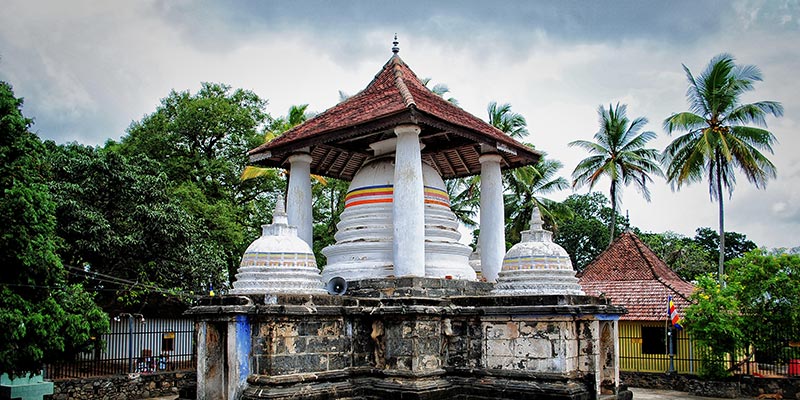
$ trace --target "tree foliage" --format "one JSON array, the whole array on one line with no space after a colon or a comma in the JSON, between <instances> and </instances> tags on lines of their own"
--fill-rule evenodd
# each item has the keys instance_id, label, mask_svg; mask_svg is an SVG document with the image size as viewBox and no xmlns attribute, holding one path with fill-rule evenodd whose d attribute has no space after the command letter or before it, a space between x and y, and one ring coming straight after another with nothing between
<instances>
[{"instance_id":1,"label":"tree foliage","mask_svg":"<svg viewBox=\"0 0 800 400\"><path fill-rule=\"evenodd\" d=\"M662 233L646 233L636 232L640 239L650 247L659 258L663 261L685 281L693 281L700 275L706 274L714 271L716 265L708 250L694 239L679 234L674 232L669 231Z\"/></svg>"},{"instance_id":2,"label":"tree foliage","mask_svg":"<svg viewBox=\"0 0 800 400\"><path fill-rule=\"evenodd\" d=\"M212 260L220 260L216 271L227 271L227 279L213 283L218 287L225 281L234 277L242 254L246 247L259 233L258 227L268 221L275 195L283 190L285 184L279 176L268 176L264 179L240 179L247 162L246 152L264 142L265 138L261 132L270 120L264 109L266 102L250 91L239 89L234 90L224 84L204 83L196 94L174 91L164 98L155 112L132 124L121 143L112 147L128 156L143 155L156 162L170 184L172 194L204 230L206 247L201 248ZM215 273L207 278L212 281L221 275Z\"/></svg>"},{"instance_id":3,"label":"tree foliage","mask_svg":"<svg viewBox=\"0 0 800 400\"><path fill-rule=\"evenodd\" d=\"M133 161L119 152L71 144L57 146L51 142L47 142L48 152L53 168L53 177L50 187L56 202L57 234L60 239L59 253L73 276L71 281L82 282L100 291L100 303L106 305L119 300L126 302L141 300L140 296L154 292L172 295L183 295L184 301L190 301L187 291L202 288L212 276L221 274L218 266L223 264L217 244L211 241L202 226L176 194L181 188L173 188L165 174L159 171L160 165L142 156L135 156ZM215 276L215 281L224 280L228 276ZM184 196L194 200L198 197Z\"/></svg>"},{"instance_id":4,"label":"tree foliage","mask_svg":"<svg viewBox=\"0 0 800 400\"><path fill-rule=\"evenodd\" d=\"M723 287L711 273L698 278L697 290L692 297L693 303L686 311L686 326L692 336L711 349L710 367L705 373L713 376L726 375L728 367L724 359L738 350L770 348L773 343L800 339L800 281L797 277L800 272L800 256L787 254L766 254L759 250L753 250L736 259L729 261L727 266L729 274ZM797 354L791 354L778 362L787 362L789 358L796 358Z\"/></svg>"},{"instance_id":5,"label":"tree foliage","mask_svg":"<svg viewBox=\"0 0 800 400\"><path fill-rule=\"evenodd\" d=\"M570 255L574 268L581 271L608 246L610 232L608 228L611 218L611 210L608 206L608 199L602 194L598 192L591 192L584 195L572 194L562 204L570 210L571 217L559 224L554 236L554 242L562 246ZM625 221L617 216L615 223L617 231L621 231L625 226Z\"/></svg>"},{"instance_id":6,"label":"tree foliage","mask_svg":"<svg viewBox=\"0 0 800 400\"><path fill-rule=\"evenodd\" d=\"M688 332L700 345L709 349L708 353L703 355L704 361L699 375L711 378L720 378L728 375L725 360L728 355L732 354L745 343L745 336L742 330L742 326L745 320L741 312L741 304L737 294L741 289L741 285L733 282L723 287L711 273L697 277L696 289L691 298L693 304L686 309L685 325Z\"/></svg>"},{"instance_id":7,"label":"tree foliage","mask_svg":"<svg viewBox=\"0 0 800 400\"><path fill-rule=\"evenodd\" d=\"M0 372L15 376L39 371L45 363L67 358L92 342L92 338L108 329L108 318L94 303L91 295L79 285L68 285L65 278L66 274L56 252L55 221L54 215L55 205L48 192L47 183L49 168L43 157L44 148L38 137L27 129L32 122L21 114L22 100L15 98L10 85L0 81L0 249L0 262L4 269L0 283L0 339L3 343L0 353Z\"/></svg>"},{"instance_id":8,"label":"tree foliage","mask_svg":"<svg viewBox=\"0 0 800 400\"><path fill-rule=\"evenodd\" d=\"M601 105L598 110L600 128L594 135L595 142L579 140L569 143L569 147L580 147L592 154L578 163L573 172L573 187L588 185L591 190L602 176L606 176L610 181L610 195L612 216L609 221L615 221L622 190L621 185L633 184L643 195L646 200L650 201L650 194L647 184L652 182L651 175L664 176L658 162L661 156L657 150L644 147L657 135L651 131L639 132L649 120L641 116L630 121L626 115L627 105L616 105L607 109ZM609 244L615 237L615 223L609 222Z\"/></svg>"},{"instance_id":9,"label":"tree foliage","mask_svg":"<svg viewBox=\"0 0 800 400\"><path fill-rule=\"evenodd\" d=\"M757 248L755 243L747 239L746 235L736 232L725 232L724 238L725 244L725 260L732 260L743 256L744 254ZM693 240L706 252L708 262L715 264L719 258L719 233L710 228L706 227L701 227L696 230L696 234Z\"/></svg>"},{"instance_id":10,"label":"tree foliage","mask_svg":"<svg viewBox=\"0 0 800 400\"><path fill-rule=\"evenodd\" d=\"M702 73L696 78L687 67L683 66L689 84L686 95L691 111L672 114L664 122L664 128L670 134L674 132L687 132L672 141L664 150L663 157L667 179L674 189L680 189L681 185L698 182L707 176L711 200L719 203L719 234L722 238L718 243L718 273L721 280L724 273L725 247L723 195L726 190L731 197L736 180L735 171L739 170L758 188L764 188L770 178L776 178L776 168L763 152L773 154L772 145L775 141L774 135L766 129L766 115L783 116L783 107L779 102L763 101L740 105L740 96L753 89L753 83L762 80L761 71L754 65L736 65L732 56L728 54L721 54L714 57ZM747 126L753 124L761 128Z\"/></svg>"}]
</instances>

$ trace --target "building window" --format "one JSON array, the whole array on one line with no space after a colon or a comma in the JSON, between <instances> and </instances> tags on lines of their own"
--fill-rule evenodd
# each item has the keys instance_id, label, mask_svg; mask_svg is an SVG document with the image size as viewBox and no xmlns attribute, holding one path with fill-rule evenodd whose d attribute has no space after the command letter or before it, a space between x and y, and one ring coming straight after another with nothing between
<instances>
[{"instance_id":1,"label":"building window","mask_svg":"<svg viewBox=\"0 0 800 400\"><path fill-rule=\"evenodd\" d=\"M666 331L664 327L650 327L644 326L641 328L642 338L642 354L668 354L666 338ZM677 355L678 351L677 340L677 336L676 332L672 332L671 338L672 342L672 353Z\"/></svg>"},{"instance_id":2,"label":"building window","mask_svg":"<svg viewBox=\"0 0 800 400\"><path fill-rule=\"evenodd\" d=\"M170 352L174 351L175 332L167 332L162 335L162 344L161 348L162 352Z\"/></svg>"}]
</instances>

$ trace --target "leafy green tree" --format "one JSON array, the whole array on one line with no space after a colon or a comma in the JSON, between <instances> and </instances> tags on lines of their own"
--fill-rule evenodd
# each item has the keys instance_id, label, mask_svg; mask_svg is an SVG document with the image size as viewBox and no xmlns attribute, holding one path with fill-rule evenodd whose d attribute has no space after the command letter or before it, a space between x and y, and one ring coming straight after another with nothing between
<instances>
[{"instance_id":1,"label":"leafy green tree","mask_svg":"<svg viewBox=\"0 0 800 400\"><path fill-rule=\"evenodd\" d=\"M709 261L710 256L708 251L691 238L669 231L662 233L647 233L637 232L638 237L651 248L655 254L683 279L687 281L691 281L695 280L697 276L712 272L715 268L715 261Z\"/></svg>"},{"instance_id":2,"label":"leafy green tree","mask_svg":"<svg viewBox=\"0 0 800 400\"><path fill-rule=\"evenodd\" d=\"M800 256L789 254L767 254L759 250L754 250L728 262L728 275L724 285L711 274L698 277L697 290L692 296L693 304L687 308L685 325L692 336L712 350L704 374L715 377L729 375L729 369L724 361L727 354L730 365L734 365L731 356L738 350L771 349L776 342L780 343L800 337L800 280L796 279L800 271ZM785 358L778 360L784 362L799 356L796 351L789 351Z\"/></svg>"},{"instance_id":3,"label":"leafy green tree","mask_svg":"<svg viewBox=\"0 0 800 400\"><path fill-rule=\"evenodd\" d=\"M725 232L724 238L725 246L725 260L732 260L740 257L750 251L757 249L758 247L755 243L747 239L746 235L735 232ZM704 250L707 255L707 261L715 265L719 257L719 234L711 228L705 227L701 227L696 230L696 234L693 241Z\"/></svg>"},{"instance_id":4,"label":"leafy green tree","mask_svg":"<svg viewBox=\"0 0 800 400\"><path fill-rule=\"evenodd\" d=\"M694 77L689 69L683 64L689 85L687 95L690 111L672 114L664 122L664 128L670 135L674 132L687 132L672 141L664 151L663 157L668 182L677 190L683 185L700 181L707 176L711 200L719 202L719 215L718 274L720 281L724 274L725 247L723 194L726 190L731 197L736 180L735 173L737 167L756 188L764 188L769 179L776 177L776 168L762 151L772 153L772 145L775 141L774 135L765 129L746 126L750 124L766 128L766 115L783 116L783 107L779 102L768 101L740 104L740 96L753 89L754 82L762 80L761 71L754 65L736 65L732 56L728 54L720 54L712 59L706 68L698 77Z\"/></svg>"},{"instance_id":5,"label":"leafy green tree","mask_svg":"<svg viewBox=\"0 0 800 400\"><path fill-rule=\"evenodd\" d=\"M159 172L160 165L139 155L135 162L115 151L71 144L57 146L52 142L46 142L47 152L53 171L50 188L56 203L57 235L61 239L58 251L73 276L71 280L101 290L99 301L104 307L121 300L127 302L141 300L139 296L155 292L164 295L181 295L187 303L191 300L190 291L203 289L212 275L214 282L224 281L228 276L220 276L225 261L219 256L218 244L211 241L198 222L179 200L165 174Z\"/></svg>"},{"instance_id":6,"label":"leafy green tree","mask_svg":"<svg viewBox=\"0 0 800 400\"><path fill-rule=\"evenodd\" d=\"M800 255L783 253L770 255L758 250L754 250L727 262L729 282L737 282L737 294L741 307L741 313L744 318L742 329L748 343L752 343L758 348L767 348L774 342L788 339L795 340L800 338L800 269Z\"/></svg>"},{"instance_id":7,"label":"leafy green tree","mask_svg":"<svg viewBox=\"0 0 800 400\"><path fill-rule=\"evenodd\" d=\"M633 184L643 195L646 200L650 202L650 193L646 183L652 182L650 175L663 176L658 160L661 156L657 150L645 148L646 144L657 136L653 131L638 132L649 122L645 117L639 117L630 122L626 114L627 106L618 103L615 107L610 105L607 111L602 105L598 108L600 130L594 134L594 142L581 140L570 142L569 147L581 147L593 154L578 163L572 174L574 188L588 184L590 191L602 176L607 176L610 181L610 193L612 216L610 221L615 221L619 202L621 198L621 185ZM609 244L615 237L615 223L610 223Z\"/></svg>"},{"instance_id":8,"label":"leafy green tree","mask_svg":"<svg viewBox=\"0 0 800 400\"><path fill-rule=\"evenodd\" d=\"M560 245L567 251L576 270L581 271L592 261L608 246L610 232L607 227L611 220L612 211L608 206L608 199L602 194L598 192L591 192L584 195L573 194L563 201L562 205L569 209L571 216L560 223L555 231L554 242ZM617 216L615 223L617 230L621 230L625 222Z\"/></svg>"},{"instance_id":9,"label":"leafy green tree","mask_svg":"<svg viewBox=\"0 0 800 400\"><path fill-rule=\"evenodd\" d=\"M68 358L90 344L92 338L108 329L108 318L94 303L91 295L79 285L67 285L66 273L56 252L55 221L54 215L55 207L47 189L48 166L42 156L44 149L38 137L27 129L32 122L21 114L22 100L15 98L11 86L0 81L0 250L0 264L4 269L0 282L0 338L3 344L0 350L0 373L8 373L11 377L40 371L44 364Z\"/></svg>"},{"instance_id":10,"label":"leafy green tree","mask_svg":"<svg viewBox=\"0 0 800 400\"><path fill-rule=\"evenodd\" d=\"M270 120L264 109L266 102L250 91L239 89L233 90L226 84L204 83L196 94L172 91L162 102L155 112L132 124L120 144L111 144L109 148L122 152L125 156L143 155L159 164L171 184L172 193L205 231L209 242L218 244L218 248L206 250L214 252L212 258L224 260L219 267L228 272L228 277L232 280L245 247L259 234L259 226L268 220L275 197L285 186L283 180L275 176L264 179L240 180L247 162L247 151L263 143L265 137L261 132Z\"/></svg>"},{"instance_id":11,"label":"leafy green tree","mask_svg":"<svg viewBox=\"0 0 800 400\"><path fill-rule=\"evenodd\" d=\"M709 274L697 277L696 290L691 297L693 304L686 309L685 324L688 333L699 342L700 346L707 348L709 352L701 354L704 361L699 375L710 378L718 378L728 376L725 358L733 354L745 344L745 335L742 329L745 320L741 310L741 303L736 294L741 290L740 284L731 282L728 286L723 286Z\"/></svg>"}]
</instances>

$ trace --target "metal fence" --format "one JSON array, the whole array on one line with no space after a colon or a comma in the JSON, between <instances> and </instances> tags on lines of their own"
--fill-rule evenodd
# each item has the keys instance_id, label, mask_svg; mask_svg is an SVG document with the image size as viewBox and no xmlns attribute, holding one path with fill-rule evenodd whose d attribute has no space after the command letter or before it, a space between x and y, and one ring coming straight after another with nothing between
<instances>
[{"instance_id":1,"label":"metal fence","mask_svg":"<svg viewBox=\"0 0 800 400\"><path fill-rule=\"evenodd\" d=\"M681 374L700 374L709 351L683 332L669 332L662 327L662 340L649 338L645 330L650 327L645 326L640 330L622 330L619 337L620 369L624 371L637 372L673 372ZM734 355L728 354L724 361L724 368L735 374L762 377L777 377L800 376L800 341L789 339L777 334L776 337L769 340L762 340L761 344L737 351Z\"/></svg>"},{"instance_id":2,"label":"metal fence","mask_svg":"<svg viewBox=\"0 0 800 400\"><path fill-rule=\"evenodd\" d=\"M118 375L130 373L150 373L173 370L194 370L196 366L196 347L194 341L194 321L183 319L150 319L146 320L137 314L124 314L111 321L110 332L95 341L95 347L77 355L73 360L47 365L45 371L45 378L53 380Z\"/></svg>"}]
</instances>

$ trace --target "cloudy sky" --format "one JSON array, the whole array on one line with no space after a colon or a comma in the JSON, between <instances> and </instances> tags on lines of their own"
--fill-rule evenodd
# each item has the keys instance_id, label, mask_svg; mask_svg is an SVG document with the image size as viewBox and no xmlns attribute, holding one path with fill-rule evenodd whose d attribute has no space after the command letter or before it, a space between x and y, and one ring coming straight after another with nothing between
<instances>
[{"instance_id":1,"label":"cloudy sky","mask_svg":"<svg viewBox=\"0 0 800 400\"><path fill-rule=\"evenodd\" d=\"M597 106L620 102L628 105L629 117L644 116L651 121L646 127L659 135L653 146L661 150L670 141L660 124L671 113L687 110L684 64L698 75L714 55L731 52L739 63L759 66L765 79L743 101L773 100L784 103L785 117L768 119L769 128L779 140L772 158L778 169L778 179L758 191L741 175L732 198L726 202L726 230L742 232L761 246L791 247L800 245L800 137L797 133L800 104L800 5L797 0L731 1L503 1L212 1L4 1L0 21L0 79L12 83L17 96L25 98L25 115L35 119L34 129L42 138L95 145L123 136L130 122L152 112L171 89L196 91L202 81L221 82L248 89L269 100L268 111L274 116L285 114L291 104L310 103L309 110L322 111L337 103L339 89L352 95L363 88L389 58L393 34L399 37L402 58L419 75L447 85L464 109L484 119L489 101L507 102L527 119L531 134L527 140L565 164L562 174L566 178L585 153L566 144L577 139L590 139L597 128ZM694 184L674 193L662 179L656 179L649 204L632 187L624 190L621 209L629 211L632 224L650 232L673 231L691 236L699 226L717 227L717 205L709 200L707 184ZM560 201L572 192L566 190L551 197ZM606 193L608 180L596 187Z\"/></svg>"}]
</instances>

